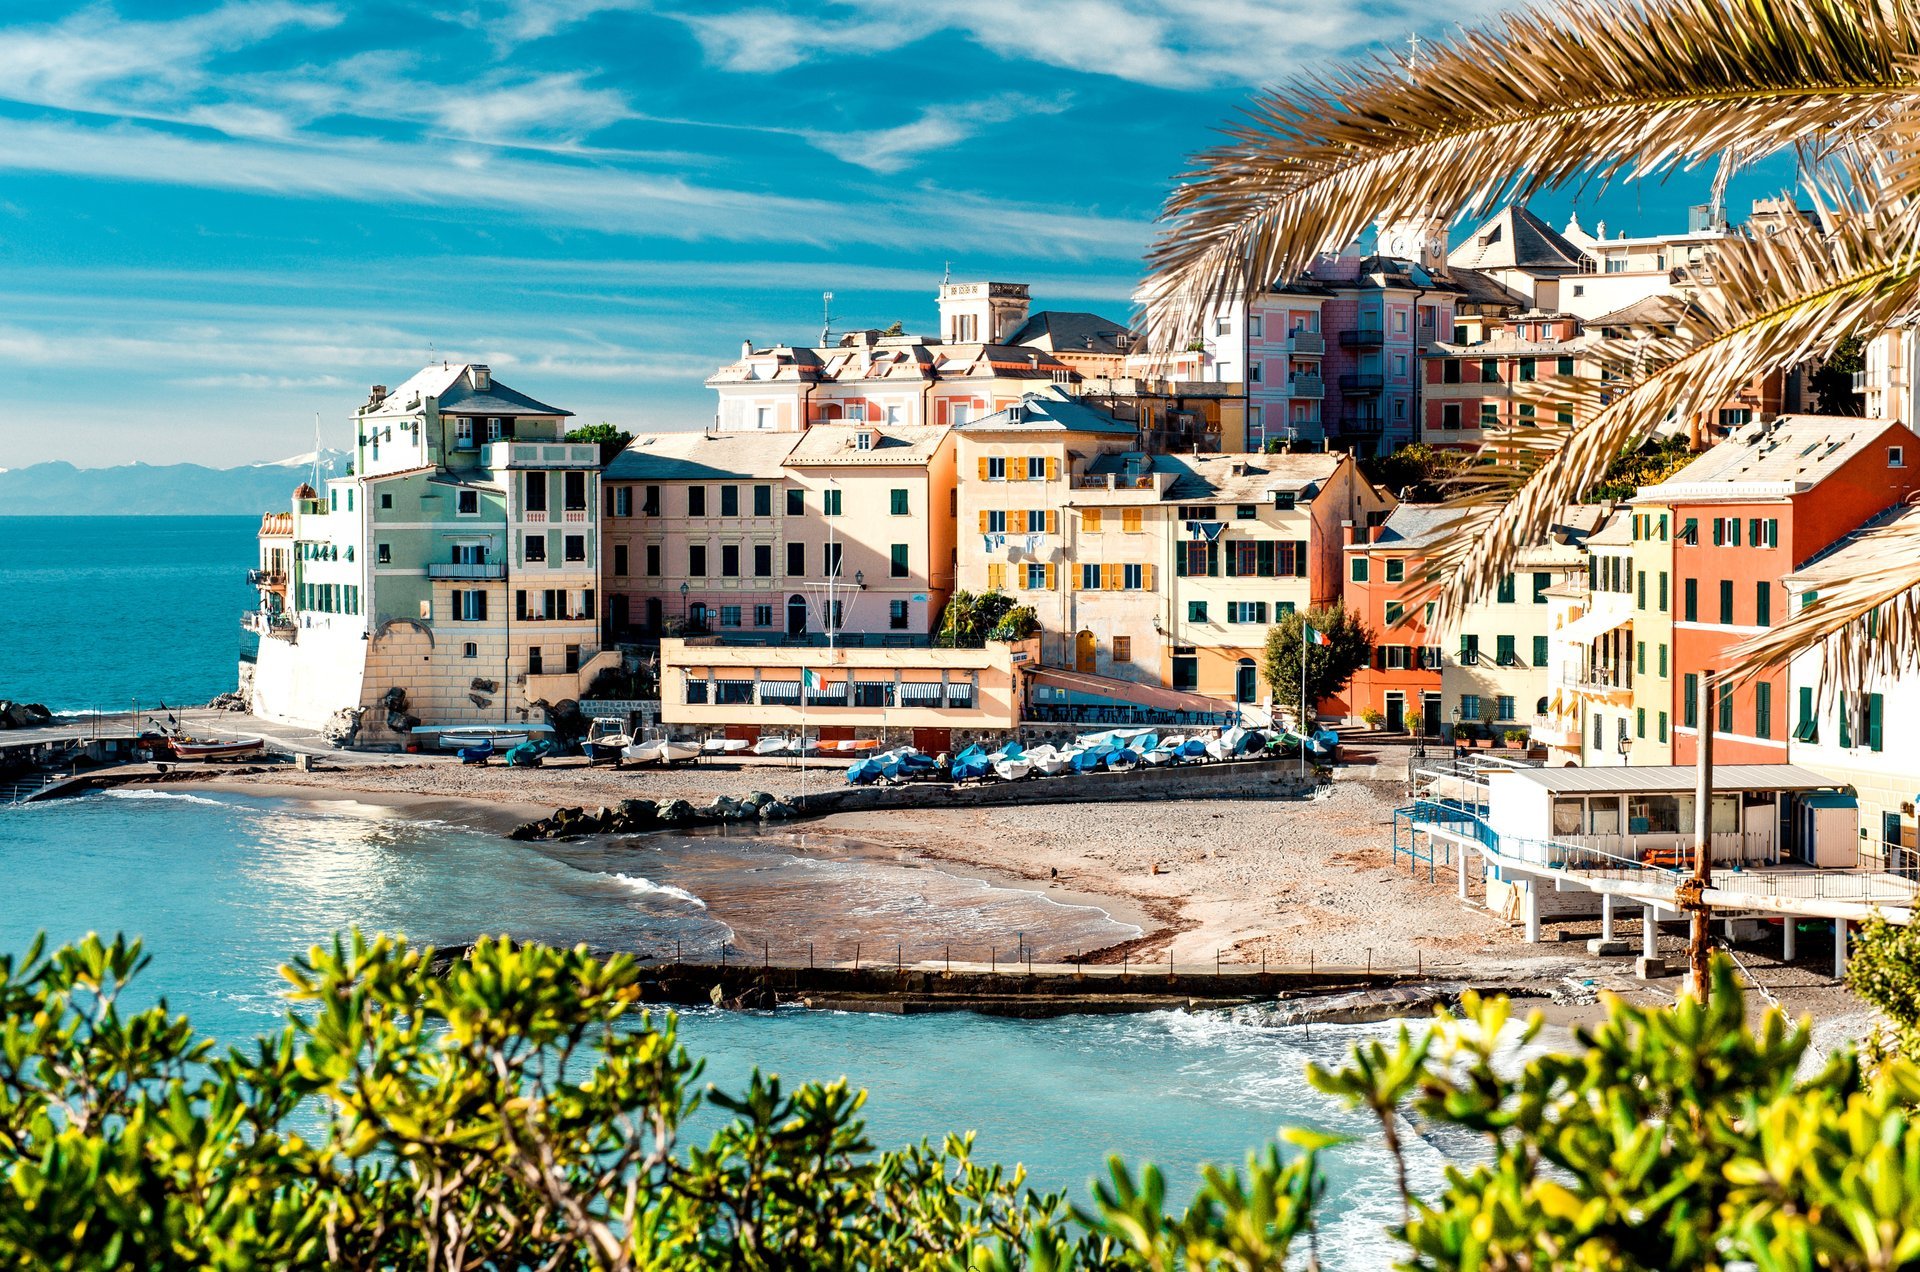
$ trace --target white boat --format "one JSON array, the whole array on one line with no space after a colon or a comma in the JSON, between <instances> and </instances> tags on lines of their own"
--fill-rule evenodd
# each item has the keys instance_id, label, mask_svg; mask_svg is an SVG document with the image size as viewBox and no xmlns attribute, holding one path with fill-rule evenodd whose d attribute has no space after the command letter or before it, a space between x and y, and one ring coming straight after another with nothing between
<instances>
[{"instance_id":1,"label":"white boat","mask_svg":"<svg viewBox=\"0 0 1920 1272\"><path fill-rule=\"evenodd\" d=\"M1141 760L1148 765L1163 765L1171 763L1178 747L1184 740L1179 738L1164 739L1156 748L1141 753Z\"/></svg>"},{"instance_id":2,"label":"white boat","mask_svg":"<svg viewBox=\"0 0 1920 1272\"><path fill-rule=\"evenodd\" d=\"M439 733L439 744L444 749L455 750L481 746L490 742L496 751L504 751L529 741L532 731L524 727L498 727L476 726L445 730Z\"/></svg>"},{"instance_id":3,"label":"white boat","mask_svg":"<svg viewBox=\"0 0 1920 1272\"><path fill-rule=\"evenodd\" d=\"M700 743L688 740L663 739L660 743L661 747L660 758L664 763L670 764L682 762L696 758L701 754L702 748Z\"/></svg>"},{"instance_id":4,"label":"white boat","mask_svg":"<svg viewBox=\"0 0 1920 1272\"><path fill-rule=\"evenodd\" d=\"M1107 752L1104 758L1105 767L1111 771L1124 772L1140 766L1142 760L1139 753L1126 747L1118 747Z\"/></svg>"},{"instance_id":5,"label":"white boat","mask_svg":"<svg viewBox=\"0 0 1920 1272\"><path fill-rule=\"evenodd\" d=\"M622 749L621 755L624 762L636 764L646 764L660 761L665 743L664 739L654 738L632 743Z\"/></svg>"},{"instance_id":6,"label":"white boat","mask_svg":"<svg viewBox=\"0 0 1920 1272\"><path fill-rule=\"evenodd\" d=\"M781 736L762 736L751 746L752 753L759 756L778 756L792 754L793 738Z\"/></svg>"},{"instance_id":7,"label":"white boat","mask_svg":"<svg viewBox=\"0 0 1920 1272\"><path fill-rule=\"evenodd\" d=\"M821 744L816 737L803 737L795 739L792 749L794 754L803 755L815 754L820 750Z\"/></svg>"},{"instance_id":8,"label":"white boat","mask_svg":"<svg viewBox=\"0 0 1920 1272\"><path fill-rule=\"evenodd\" d=\"M625 748L632 744L633 740L618 722L610 718L595 718L582 744L590 758L597 760L620 759Z\"/></svg>"},{"instance_id":9,"label":"white boat","mask_svg":"<svg viewBox=\"0 0 1920 1272\"><path fill-rule=\"evenodd\" d=\"M708 755L735 754L748 750L752 744L744 739L721 737L710 737L701 744L701 752Z\"/></svg>"},{"instance_id":10,"label":"white boat","mask_svg":"<svg viewBox=\"0 0 1920 1272\"><path fill-rule=\"evenodd\" d=\"M1069 757L1051 745L1044 744L1027 752L1026 756L1035 771L1047 776L1053 776L1065 771L1070 762Z\"/></svg>"},{"instance_id":11,"label":"white boat","mask_svg":"<svg viewBox=\"0 0 1920 1272\"><path fill-rule=\"evenodd\" d=\"M1222 731L1217 737L1206 743L1206 752L1209 757L1216 760L1230 759L1237 753L1240 743L1247 731L1237 725Z\"/></svg>"},{"instance_id":12,"label":"white boat","mask_svg":"<svg viewBox=\"0 0 1920 1272\"><path fill-rule=\"evenodd\" d=\"M999 760L993 764L995 773L1003 780L1016 781L1026 778L1033 769L1033 762L1024 755L1018 755Z\"/></svg>"},{"instance_id":13,"label":"white boat","mask_svg":"<svg viewBox=\"0 0 1920 1272\"><path fill-rule=\"evenodd\" d=\"M264 738L255 736L222 740L175 738L170 743L174 756L181 760L215 761L243 758L260 753L264 748Z\"/></svg>"}]
</instances>

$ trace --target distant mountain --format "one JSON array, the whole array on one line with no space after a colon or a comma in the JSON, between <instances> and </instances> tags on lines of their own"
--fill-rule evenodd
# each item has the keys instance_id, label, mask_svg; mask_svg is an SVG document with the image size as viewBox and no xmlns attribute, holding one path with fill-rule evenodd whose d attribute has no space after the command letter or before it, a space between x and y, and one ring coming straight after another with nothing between
<instances>
[{"instance_id":1,"label":"distant mountain","mask_svg":"<svg viewBox=\"0 0 1920 1272\"><path fill-rule=\"evenodd\" d=\"M313 477L314 453L221 470L194 464L159 465L135 464L105 468L78 468L64 461L0 470L0 516L245 515L287 510L294 488ZM344 451L324 450L319 455L321 479L345 475L352 457Z\"/></svg>"}]
</instances>

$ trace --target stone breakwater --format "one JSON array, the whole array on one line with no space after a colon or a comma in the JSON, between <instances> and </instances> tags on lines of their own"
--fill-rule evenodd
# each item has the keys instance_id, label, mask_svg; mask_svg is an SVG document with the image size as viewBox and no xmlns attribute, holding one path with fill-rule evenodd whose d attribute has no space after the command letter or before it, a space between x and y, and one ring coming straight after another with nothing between
<instances>
[{"instance_id":1,"label":"stone breakwater","mask_svg":"<svg viewBox=\"0 0 1920 1272\"><path fill-rule=\"evenodd\" d=\"M589 811L583 807L560 808L552 815L519 825L510 834L518 840L550 840L597 834L616 834L897 809L1013 807L1034 805L1196 799L1298 798L1313 790L1319 778L1285 761L1250 760L1119 773L1086 774L1010 782L993 781L959 784L929 781L893 786L848 786L784 798L759 790L737 799L721 795L702 807L684 799L661 800L627 799Z\"/></svg>"}]
</instances>

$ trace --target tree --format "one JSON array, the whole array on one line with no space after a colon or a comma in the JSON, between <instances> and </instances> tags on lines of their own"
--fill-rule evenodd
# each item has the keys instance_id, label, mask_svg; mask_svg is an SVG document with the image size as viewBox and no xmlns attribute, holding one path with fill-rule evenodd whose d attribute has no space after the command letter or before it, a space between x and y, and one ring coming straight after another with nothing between
<instances>
[{"instance_id":1,"label":"tree","mask_svg":"<svg viewBox=\"0 0 1920 1272\"><path fill-rule=\"evenodd\" d=\"M1816 398L1816 411L1821 414L1847 416L1860 414L1861 398L1853 386L1853 375L1865 369L1865 342L1858 336L1851 336L1839 343L1810 375L1810 387Z\"/></svg>"},{"instance_id":2,"label":"tree","mask_svg":"<svg viewBox=\"0 0 1920 1272\"><path fill-rule=\"evenodd\" d=\"M582 443L597 443L600 448L602 464L609 463L623 451L633 440L633 434L604 421L597 424L578 427L565 434L564 440Z\"/></svg>"},{"instance_id":3,"label":"tree","mask_svg":"<svg viewBox=\"0 0 1920 1272\"><path fill-rule=\"evenodd\" d=\"M1373 657L1373 634L1358 617L1337 604L1285 615L1270 628L1266 636L1263 671L1277 705L1291 708L1300 727L1306 727L1306 717L1300 710L1303 628L1308 625L1328 640L1328 644L1305 644L1308 702L1315 703L1338 692L1357 671L1369 665Z\"/></svg>"},{"instance_id":4,"label":"tree","mask_svg":"<svg viewBox=\"0 0 1920 1272\"><path fill-rule=\"evenodd\" d=\"M1866 921L1852 941L1846 968L1846 983L1852 991L1879 1011L1884 1021L1869 1043L1869 1053L1878 1061L1894 1054L1920 1060L1920 930L1912 926L1894 926L1877 915Z\"/></svg>"},{"instance_id":5,"label":"tree","mask_svg":"<svg viewBox=\"0 0 1920 1272\"><path fill-rule=\"evenodd\" d=\"M1360 462L1360 470L1373 484L1402 499L1413 502L1438 502L1452 496L1452 481L1468 461L1468 452L1455 448L1439 448L1421 442L1401 447L1386 456L1364 458Z\"/></svg>"},{"instance_id":6,"label":"tree","mask_svg":"<svg viewBox=\"0 0 1920 1272\"><path fill-rule=\"evenodd\" d=\"M1025 639L1037 625L1037 617L1030 607L1017 607L1012 597L997 591L975 593L962 590L954 593L948 601L936 639L939 646L953 648L982 648L988 639ZM1019 636L1000 635L1003 622L1010 624L1008 630L1024 629ZM1014 617L1023 610L1025 618Z\"/></svg>"},{"instance_id":7,"label":"tree","mask_svg":"<svg viewBox=\"0 0 1920 1272\"><path fill-rule=\"evenodd\" d=\"M1758 3L1639 0L1626 5L1583 2L1521 9L1489 27L1421 48L1417 57L1385 57L1284 83L1260 95L1169 193L1144 292L1147 331L1156 348L1179 348L1235 295L1304 273L1322 252L1343 248L1374 222L1450 223L1463 214L1585 180L1652 179L1718 161L1724 177L1771 154L1799 153L1816 210L1715 240L1711 286L1692 291L1687 328L1641 339L1599 368L1605 384L1566 426L1507 441L1464 493L1471 512L1443 558L1443 617L1485 592L1613 462L1669 421L1706 421L1757 377L1811 360L1840 362L1848 339L1873 336L1920 306L1920 165L1907 161L1907 139L1920 115L1920 8L1903 0L1768 0ZM1863 683L1874 667L1920 665L1920 523L1889 534L1884 566L1862 573L1743 645L1741 669L1775 664L1820 645L1843 689ZM1899 608L1867 631L1866 618L1884 606Z\"/></svg>"}]
</instances>

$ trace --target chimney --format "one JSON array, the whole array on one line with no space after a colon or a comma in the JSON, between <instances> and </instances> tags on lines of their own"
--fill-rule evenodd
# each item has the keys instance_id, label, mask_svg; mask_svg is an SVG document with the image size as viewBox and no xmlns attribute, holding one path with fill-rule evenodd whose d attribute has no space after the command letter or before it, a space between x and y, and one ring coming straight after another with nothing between
<instances>
[{"instance_id":1,"label":"chimney","mask_svg":"<svg viewBox=\"0 0 1920 1272\"><path fill-rule=\"evenodd\" d=\"M742 360L748 359L754 350L750 339L743 339L741 347L740 356Z\"/></svg>"},{"instance_id":2,"label":"chimney","mask_svg":"<svg viewBox=\"0 0 1920 1272\"><path fill-rule=\"evenodd\" d=\"M390 395L388 386L381 384L371 385L368 409L376 408Z\"/></svg>"}]
</instances>

